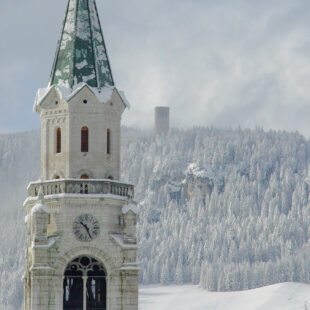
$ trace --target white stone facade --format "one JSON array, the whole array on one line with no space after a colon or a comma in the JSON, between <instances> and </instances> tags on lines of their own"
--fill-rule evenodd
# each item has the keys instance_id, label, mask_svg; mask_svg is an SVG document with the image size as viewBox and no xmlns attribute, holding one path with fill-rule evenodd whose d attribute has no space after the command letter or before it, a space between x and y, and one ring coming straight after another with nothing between
<instances>
[{"instance_id":1,"label":"white stone facade","mask_svg":"<svg viewBox=\"0 0 310 310\"><path fill-rule=\"evenodd\" d=\"M25 277L25 310L58 310L63 309L63 287L64 271L66 267L74 258L85 255L93 257L103 264L107 272L107 310L138 310L138 278L137 249L135 235L135 221L136 215L131 209L124 215L121 209L128 204L128 200L124 197L109 195L89 196L85 194L56 194L45 196L44 205L48 207L50 213L43 212L38 214L31 211L37 206L38 201L37 197L30 197L26 200L28 241L27 246L27 269ZM98 219L100 226L100 234L96 239L90 242L81 242L75 238L72 227L74 219L79 215L85 213L92 214ZM37 225L41 229L36 229Z\"/></svg>"},{"instance_id":2,"label":"white stone facade","mask_svg":"<svg viewBox=\"0 0 310 310\"><path fill-rule=\"evenodd\" d=\"M120 172L121 117L128 103L123 93L118 91L115 86L96 7L95 0L68 0L67 8L48 88L38 89L34 109L40 115L41 125L41 179L28 185L28 197L25 202L27 234L24 310L138 310L138 272L136 234L136 219L137 209L134 200L134 186L119 182Z\"/></svg>"},{"instance_id":3,"label":"white stone facade","mask_svg":"<svg viewBox=\"0 0 310 310\"><path fill-rule=\"evenodd\" d=\"M120 176L120 143L121 117L125 107L123 101L115 87L111 94L111 98L105 102L101 102L86 84L85 86L68 99L63 99L63 97L56 87L52 87L40 101L40 103L35 107L41 118L41 179L46 180L54 179L57 176L61 178L78 178L85 173L91 178L96 179L112 178L118 180ZM89 152L81 152L81 130L85 125L89 130ZM56 134L59 127L61 130L61 153L56 153ZM110 154L107 154L107 130L110 129Z\"/></svg>"},{"instance_id":4,"label":"white stone facade","mask_svg":"<svg viewBox=\"0 0 310 310\"><path fill-rule=\"evenodd\" d=\"M114 310L138 310L138 272L136 234L136 207L133 201L133 185L118 182L120 171L120 135L121 116L125 108L123 101L116 89L111 92L111 98L105 102L101 102L88 86L84 86L69 99L65 100L57 89L52 87L36 107L41 119L42 163L41 180L30 184L28 188L29 196L24 203L27 213L26 219L27 231L27 257L25 279L25 291L24 310L64 310L64 282L66 266L76 258L84 256L90 257L103 264L106 272L106 307L99 309ZM90 214L98 221L100 229L97 237L87 242L78 240L74 233L74 222L77 217L84 214ZM89 152L81 152L81 129L85 125L89 130ZM57 128L61 128L61 152L57 153ZM107 154L107 128L111 134L110 154ZM82 180L81 176L87 174L89 180Z\"/></svg>"}]
</instances>

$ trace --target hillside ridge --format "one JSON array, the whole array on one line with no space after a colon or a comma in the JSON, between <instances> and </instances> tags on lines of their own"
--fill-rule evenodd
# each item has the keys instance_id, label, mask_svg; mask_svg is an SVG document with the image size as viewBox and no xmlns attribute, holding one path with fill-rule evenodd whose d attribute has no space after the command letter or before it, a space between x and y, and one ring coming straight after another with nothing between
<instances>
[{"instance_id":1,"label":"hillside ridge","mask_svg":"<svg viewBox=\"0 0 310 310\"><path fill-rule=\"evenodd\" d=\"M309 227L310 219L309 188L305 181L310 163L310 142L300 134L280 131L237 129L194 128L185 130L174 129L166 136L155 136L149 131L127 128L123 128L122 157L122 180L136 184L136 198L139 202L139 220L138 224L139 258L141 264L140 281L145 284L155 283L170 284L197 283L211 291L221 291L242 290L285 281L309 282L310 277L309 248L310 231ZM0 221L1 232L0 237L1 252L0 259L0 309L19 309L22 302L23 286L21 279L24 268L24 212L22 204L27 195L26 190L28 182L40 178L40 132L36 131L0 135L0 210L2 214Z\"/></svg>"}]
</instances>

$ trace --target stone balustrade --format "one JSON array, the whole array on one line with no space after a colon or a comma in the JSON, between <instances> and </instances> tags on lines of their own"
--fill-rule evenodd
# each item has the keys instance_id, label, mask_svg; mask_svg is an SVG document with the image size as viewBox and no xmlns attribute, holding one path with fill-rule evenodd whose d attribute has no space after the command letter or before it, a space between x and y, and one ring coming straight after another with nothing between
<instances>
[{"instance_id":1,"label":"stone balustrade","mask_svg":"<svg viewBox=\"0 0 310 310\"><path fill-rule=\"evenodd\" d=\"M41 181L35 182L31 182L28 187L28 193L30 197L37 197L41 186L43 191L44 195L67 194L108 194L131 198L135 197L134 196L134 186L130 184L127 184L111 180L83 179L56 179L58 180Z\"/></svg>"}]
</instances>

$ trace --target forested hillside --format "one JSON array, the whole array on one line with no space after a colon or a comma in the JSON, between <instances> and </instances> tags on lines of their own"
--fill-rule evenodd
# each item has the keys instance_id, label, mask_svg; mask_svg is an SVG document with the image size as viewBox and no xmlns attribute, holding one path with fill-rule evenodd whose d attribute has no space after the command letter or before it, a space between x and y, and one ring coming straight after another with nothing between
<instances>
[{"instance_id":1,"label":"forested hillside","mask_svg":"<svg viewBox=\"0 0 310 310\"><path fill-rule=\"evenodd\" d=\"M0 310L19 310L22 302L23 294L23 283L22 279L25 263L24 259L25 247L25 230L24 221L25 213L23 207L23 202L27 194L27 186L30 180L38 180L40 173L40 137L38 131L29 132L14 134L4 134L0 135L0 230Z\"/></svg>"},{"instance_id":2,"label":"forested hillside","mask_svg":"<svg viewBox=\"0 0 310 310\"><path fill-rule=\"evenodd\" d=\"M136 199L140 202L138 227L139 257L141 265L140 280L144 283L200 283L209 290L233 290L250 288L283 281L310 282L310 241L310 216L309 189L305 181L310 161L310 143L302 136L296 133L255 130L225 130L209 128L197 128L186 130L172 130L168 136L154 137L151 132L125 128L123 132L122 159L122 179L136 184ZM0 136L0 230L0 310L19 309L22 301L23 287L21 279L24 266L24 214L22 203L26 196L26 187L29 181L39 179L40 147L38 131Z\"/></svg>"},{"instance_id":3,"label":"forested hillside","mask_svg":"<svg viewBox=\"0 0 310 310\"><path fill-rule=\"evenodd\" d=\"M140 280L144 283L198 283L210 290L235 290L251 288L279 282L290 281L310 282L310 218L309 189L305 181L308 172L310 144L304 137L296 133L255 130L226 130L202 128L188 130L174 130L166 137L157 138L135 130L128 130L124 140L123 157L123 176L137 185L137 198L140 202L138 233L141 267Z\"/></svg>"}]
</instances>

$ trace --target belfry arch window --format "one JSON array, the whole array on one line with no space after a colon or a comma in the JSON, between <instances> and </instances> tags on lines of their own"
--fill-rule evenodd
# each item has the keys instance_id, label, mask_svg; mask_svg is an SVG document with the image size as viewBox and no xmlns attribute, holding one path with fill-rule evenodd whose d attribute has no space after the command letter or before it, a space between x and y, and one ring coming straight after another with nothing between
<instances>
[{"instance_id":1,"label":"belfry arch window","mask_svg":"<svg viewBox=\"0 0 310 310\"><path fill-rule=\"evenodd\" d=\"M111 133L110 129L107 129L107 154L111 154Z\"/></svg>"},{"instance_id":2,"label":"belfry arch window","mask_svg":"<svg viewBox=\"0 0 310 310\"><path fill-rule=\"evenodd\" d=\"M88 152L89 148L89 132L88 127L84 127L86 126L82 127L81 132L81 152Z\"/></svg>"},{"instance_id":3,"label":"belfry arch window","mask_svg":"<svg viewBox=\"0 0 310 310\"><path fill-rule=\"evenodd\" d=\"M106 272L104 266L94 258L86 256L82 256L75 259L69 263L65 271L63 286L63 310L106 310Z\"/></svg>"},{"instance_id":4,"label":"belfry arch window","mask_svg":"<svg viewBox=\"0 0 310 310\"><path fill-rule=\"evenodd\" d=\"M57 128L56 133L56 151L57 153L61 153L61 128Z\"/></svg>"}]
</instances>

